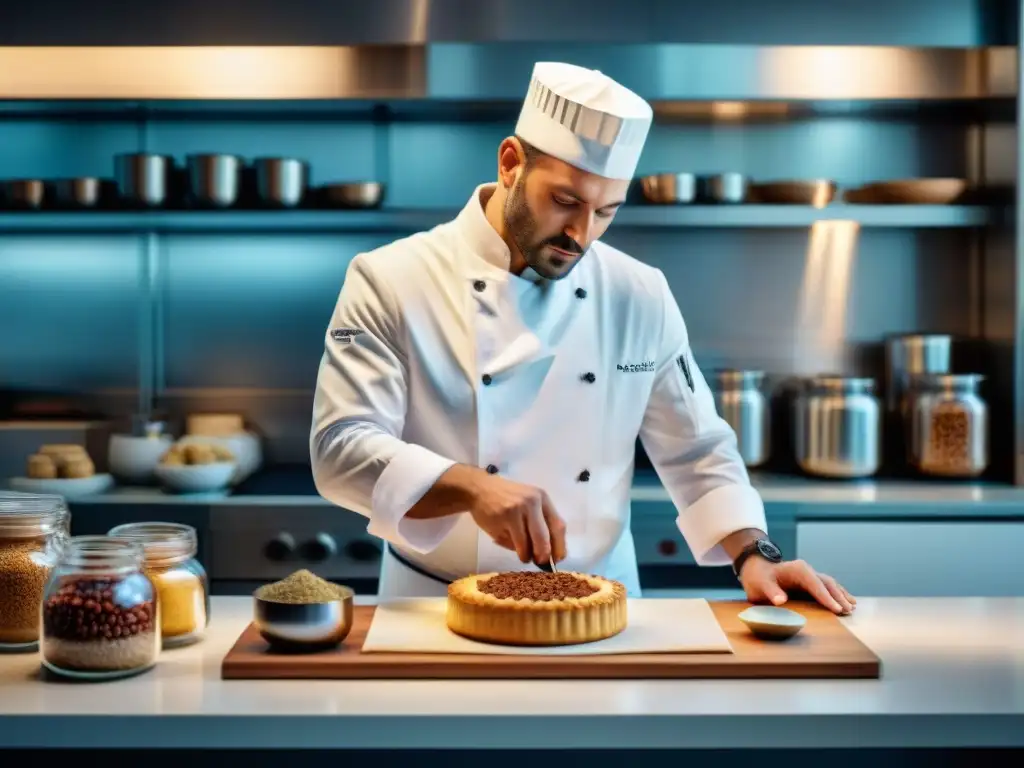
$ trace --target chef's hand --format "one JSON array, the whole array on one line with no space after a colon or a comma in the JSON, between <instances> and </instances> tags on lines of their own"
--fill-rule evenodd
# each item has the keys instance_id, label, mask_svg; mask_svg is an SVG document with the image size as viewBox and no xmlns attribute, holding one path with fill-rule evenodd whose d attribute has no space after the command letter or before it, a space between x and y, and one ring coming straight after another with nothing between
<instances>
[{"instance_id":1,"label":"chef's hand","mask_svg":"<svg viewBox=\"0 0 1024 768\"><path fill-rule=\"evenodd\" d=\"M496 475L482 474L474 484L469 511L480 528L490 535L497 544L516 552L522 563L534 562L538 565L547 565L553 558L556 563L566 558L565 523L557 513L547 493L541 489L509 480Z\"/></svg>"},{"instance_id":2,"label":"chef's hand","mask_svg":"<svg viewBox=\"0 0 1024 768\"><path fill-rule=\"evenodd\" d=\"M786 591L805 592L822 605L838 614L845 614L853 611L857 601L832 577L817 572L803 560L796 560L773 563L756 556L747 559L740 571L740 580L751 603L769 601L776 605L783 605L789 597Z\"/></svg>"}]
</instances>

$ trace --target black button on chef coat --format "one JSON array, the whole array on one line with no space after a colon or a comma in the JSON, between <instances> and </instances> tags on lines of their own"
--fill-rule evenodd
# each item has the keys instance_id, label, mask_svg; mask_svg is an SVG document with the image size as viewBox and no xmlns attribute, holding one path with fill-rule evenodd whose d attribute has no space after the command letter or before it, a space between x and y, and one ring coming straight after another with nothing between
<instances>
[{"instance_id":1,"label":"black button on chef coat","mask_svg":"<svg viewBox=\"0 0 1024 768\"><path fill-rule=\"evenodd\" d=\"M578 477L579 482L587 482L590 478L590 474L589 470L583 470Z\"/></svg>"},{"instance_id":2,"label":"black button on chef coat","mask_svg":"<svg viewBox=\"0 0 1024 768\"><path fill-rule=\"evenodd\" d=\"M482 381L484 385L490 385L492 382L492 378L490 374L484 374L482 377Z\"/></svg>"},{"instance_id":3,"label":"black button on chef coat","mask_svg":"<svg viewBox=\"0 0 1024 768\"><path fill-rule=\"evenodd\" d=\"M576 297L581 299L585 298L587 294L586 290L581 287L575 290Z\"/></svg>"},{"instance_id":4,"label":"black button on chef coat","mask_svg":"<svg viewBox=\"0 0 1024 768\"><path fill-rule=\"evenodd\" d=\"M592 372L588 372L582 375L581 374L581 379L589 383L594 383L596 380L596 375Z\"/></svg>"},{"instance_id":5,"label":"black button on chef coat","mask_svg":"<svg viewBox=\"0 0 1024 768\"><path fill-rule=\"evenodd\" d=\"M476 280L473 285L476 291L480 292L484 291L486 287L486 283L482 280Z\"/></svg>"}]
</instances>

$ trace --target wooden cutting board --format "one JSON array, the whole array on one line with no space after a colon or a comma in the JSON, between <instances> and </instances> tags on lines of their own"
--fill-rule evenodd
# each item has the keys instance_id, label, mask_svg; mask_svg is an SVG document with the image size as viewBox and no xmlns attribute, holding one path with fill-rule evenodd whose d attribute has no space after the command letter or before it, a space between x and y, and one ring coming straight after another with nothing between
<instances>
[{"instance_id":1,"label":"wooden cutting board","mask_svg":"<svg viewBox=\"0 0 1024 768\"><path fill-rule=\"evenodd\" d=\"M881 660L849 631L835 615L814 603L791 602L786 606L807 616L807 624L798 635L783 642L756 639L736 616L750 604L742 601L709 601L733 648L733 653L706 653L546 656L398 653L360 653L375 608L371 606L356 606L352 631L343 644L332 650L307 655L273 653L251 623L222 661L221 676L225 679L581 679L794 678L880 678Z\"/></svg>"}]
</instances>

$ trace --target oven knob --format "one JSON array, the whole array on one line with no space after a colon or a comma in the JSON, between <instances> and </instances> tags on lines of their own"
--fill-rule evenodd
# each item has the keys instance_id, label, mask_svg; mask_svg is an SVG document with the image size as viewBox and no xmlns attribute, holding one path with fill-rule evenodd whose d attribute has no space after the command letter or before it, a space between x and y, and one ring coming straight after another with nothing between
<instances>
[{"instance_id":1,"label":"oven knob","mask_svg":"<svg viewBox=\"0 0 1024 768\"><path fill-rule=\"evenodd\" d=\"M346 554L349 558L358 561L365 561L367 562L381 559L382 553L380 546L374 542L366 540L356 540L349 543L345 548Z\"/></svg>"},{"instance_id":2,"label":"oven knob","mask_svg":"<svg viewBox=\"0 0 1024 768\"><path fill-rule=\"evenodd\" d=\"M286 532L279 534L265 545L264 550L264 554L268 559L276 561L281 561L289 559L294 555L296 547L295 541L291 534Z\"/></svg>"},{"instance_id":3,"label":"oven knob","mask_svg":"<svg viewBox=\"0 0 1024 768\"><path fill-rule=\"evenodd\" d=\"M304 543L302 547L302 558L313 561L320 561L327 560L337 552L337 546L333 537L326 533L318 533L315 538Z\"/></svg>"}]
</instances>

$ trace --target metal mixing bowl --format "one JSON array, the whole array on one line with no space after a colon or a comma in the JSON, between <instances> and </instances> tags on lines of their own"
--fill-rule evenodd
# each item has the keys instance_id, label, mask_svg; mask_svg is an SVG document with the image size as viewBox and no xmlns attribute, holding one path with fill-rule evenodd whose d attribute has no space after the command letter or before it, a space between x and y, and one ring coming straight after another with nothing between
<instances>
[{"instance_id":1,"label":"metal mixing bowl","mask_svg":"<svg viewBox=\"0 0 1024 768\"><path fill-rule=\"evenodd\" d=\"M644 197L648 202L660 204L685 203L691 203L696 200L698 180L696 175L691 173L662 173L642 177L641 182L641 187Z\"/></svg>"},{"instance_id":2,"label":"metal mixing bowl","mask_svg":"<svg viewBox=\"0 0 1024 768\"><path fill-rule=\"evenodd\" d=\"M261 636L277 650L298 652L322 650L336 646L346 638L351 630L353 622L354 591L346 587L340 587L344 592L343 598L324 603L300 604L276 602L263 599L254 595L254 619Z\"/></svg>"},{"instance_id":3,"label":"metal mixing bowl","mask_svg":"<svg viewBox=\"0 0 1024 768\"><path fill-rule=\"evenodd\" d=\"M385 192L385 185L380 182L366 182L332 183L321 186L319 190L324 204L329 207L354 208L374 208L381 205Z\"/></svg>"}]
</instances>

